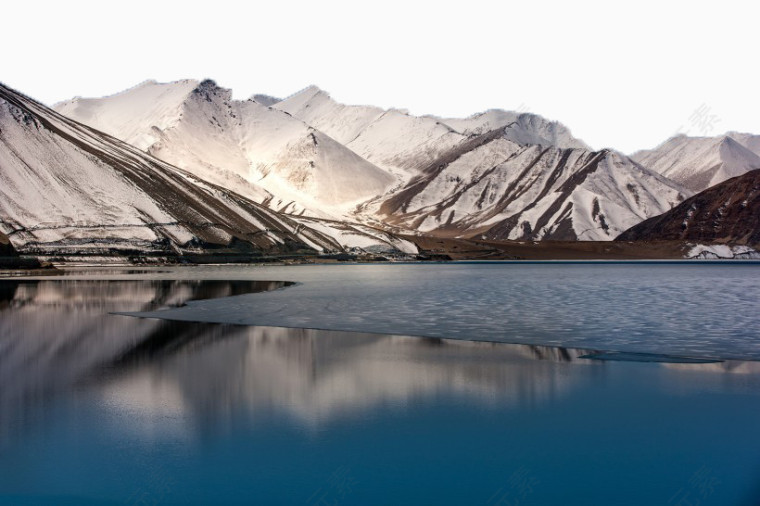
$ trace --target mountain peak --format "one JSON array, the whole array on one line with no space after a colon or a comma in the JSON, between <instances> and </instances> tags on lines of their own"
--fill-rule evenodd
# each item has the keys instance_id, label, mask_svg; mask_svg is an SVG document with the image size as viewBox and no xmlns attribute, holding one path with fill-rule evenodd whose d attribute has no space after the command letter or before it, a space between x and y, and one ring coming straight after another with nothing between
<instances>
[{"instance_id":1,"label":"mountain peak","mask_svg":"<svg viewBox=\"0 0 760 506\"><path fill-rule=\"evenodd\" d=\"M182 80L166 83L160 83L150 79L131 88L103 98L81 98L59 103L54 106L55 111L83 122L92 127L112 135L141 149L148 150L158 139L156 132L164 130L176 122L186 101L195 93L212 94L214 87L213 81Z\"/></svg>"},{"instance_id":2,"label":"mountain peak","mask_svg":"<svg viewBox=\"0 0 760 506\"><path fill-rule=\"evenodd\" d=\"M231 100L232 96L231 90L218 86L214 80L210 79L204 79L192 91L193 94L202 96L207 101L211 101L215 98L220 97L224 100L228 101Z\"/></svg>"},{"instance_id":3,"label":"mountain peak","mask_svg":"<svg viewBox=\"0 0 760 506\"><path fill-rule=\"evenodd\" d=\"M215 91L221 88L219 86L213 79L205 79L197 84L193 90L193 93L206 93Z\"/></svg>"},{"instance_id":4,"label":"mountain peak","mask_svg":"<svg viewBox=\"0 0 760 506\"><path fill-rule=\"evenodd\" d=\"M720 139L721 146L722 145L726 145L730 147L737 146L743 147L740 143L729 134L724 134Z\"/></svg>"},{"instance_id":5,"label":"mountain peak","mask_svg":"<svg viewBox=\"0 0 760 506\"><path fill-rule=\"evenodd\" d=\"M150 92L151 89L176 88L185 88L192 85L194 87L199 85L199 81L192 79L185 79L166 82L160 82L154 79L147 79L131 87L119 92L99 98L106 98L113 97L140 91Z\"/></svg>"},{"instance_id":6,"label":"mountain peak","mask_svg":"<svg viewBox=\"0 0 760 506\"><path fill-rule=\"evenodd\" d=\"M760 168L760 157L730 136L726 135L720 141L720 155L721 159L737 168L740 172L733 175L740 175L748 170Z\"/></svg>"},{"instance_id":7,"label":"mountain peak","mask_svg":"<svg viewBox=\"0 0 760 506\"><path fill-rule=\"evenodd\" d=\"M265 94L255 94L249 98L258 104L269 107L279 103L282 99Z\"/></svg>"},{"instance_id":8,"label":"mountain peak","mask_svg":"<svg viewBox=\"0 0 760 506\"><path fill-rule=\"evenodd\" d=\"M311 100L318 96L323 96L327 98L331 98L328 93L317 86L312 84L296 92L281 100L281 102L288 101L297 101L302 103L306 103Z\"/></svg>"},{"instance_id":9,"label":"mountain peak","mask_svg":"<svg viewBox=\"0 0 760 506\"><path fill-rule=\"evenodd\" d=\"M216 82L209 78L207 78L201 81L196 89L206 89L215 88L218 86Z\"/></svg>"},{"instance_id":10,"label":"mountain peak","mask_svg":"<svg viewBox=\"0 0 760 506\"><path fill-rule=\"evenodd\" d=\"M671 138L654 149L639 151L631 156L636 162L677 182L694 191L699 192L728 179L760 167L760 157L754 152L730 134L713 137L692 137L681 134Z\"/></svg>"},{"instance_id":11,"label":"mountain peak","mask_svg":"<svg viewBox=\"0 0 760 506\"><path fill-rule=\"evenodd\" d=\"M0 241L7 235L19 251L49 251L58 254L89 252L100 254L117 251L140 251L174 255L189 252L195 254L208 247L214 251L248 252L252 250L275 252L306 248L312 249L339 246L324 235L301 226L296 231L296 223L224 188L199 179L110 136L70 119L11 89L0 86L0 125L3 135L0 143L15 156L1 158L0 179L7 183L0 186L0 235Z\"/></svg>"},{"instance_id":12,"label":"mountain peak","mask_svg":"<svg viewBox=\"0 0 760 506\"><path fill-rule=\"evenodd\" d=\"M303 91L313 94L322 94L329 95L326 91L322 89L318 86L314 84L310 84L312 85L307 86Z\"/></svg>"},{"instance_id":13,"label":"mountain peak","mask_svg":"<svg viewBox=\"0 0 760 506\"><path fill-rule=\"evenodd\" d=\"M578 148L591 150L591 148L581 140L573 137L569 129L557 121L553 121L533 113L508 111L501 109L489 109L483 112L475 114L463 119L457 118L442 119L441 121L455 130L470 137L481 135L489 131L504 128L506 137L513 141L523 145L535 144L545 146L556 146L562 148Z\"/></svg>"}]
</instances>

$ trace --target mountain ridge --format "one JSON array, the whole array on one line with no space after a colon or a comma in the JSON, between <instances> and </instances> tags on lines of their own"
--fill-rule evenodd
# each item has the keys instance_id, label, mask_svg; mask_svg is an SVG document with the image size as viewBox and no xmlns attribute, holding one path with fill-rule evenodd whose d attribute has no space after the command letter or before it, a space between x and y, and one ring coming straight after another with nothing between
<instances>
[{"instance_id":1,"label":"mountain ridge","mask_svg":"<svg viewBox=\"0 0 760 506\"><path fill-rule=\"evenodd\" d=\"M651 150L642 150L629 157L611 149L593 151L562 124L534 114L491 109L463 118L416 117L403 110L338 103L325 91L313 84L283 99L254 94L263 100L232 101L232 92L207 79L200 83L186 80L168 83L147 82L146 87L164 87L193 88L183 99L180 114L173 109L175 95L170 94L163 105L151 103L150 107L174 111L173 119L144 117L133 120L144 127L133 132L128 120L125 128L115 128L119 138L153 139L147 148L150 153L305 223L315 219L333 223L350 221L396 233L490 240L611 240L638 223L672 209L704 187L760 165L760 157L746 146L756 141L749 133L707 139L676 137ZM107 116L120 117L105 99L87 99L100 103L96 122ZM72 111L62 106L68 113L86 120L86 110Z\"/></svg>"},{"instance_id":2,"label":"mountain ridge","mask_svg":"<svg viewBox=\"0 0 760 506\"><path fill-rule=\"evenodd\" d=\"M608 150L593 152L578 148L560 148L535 145L522 146L502 136L501 128L471 139L469 145L434 162L407 186L385 200L381 199L373 204L384 221L395 226L448 237L475 237L494 240L610 240L633 224L670 208L688 196L689 192L665 179L638 166L621 154Z\"/></svg>"},{"instance_id":3,"label":"mountain ridge","mask_svg":"<svg viewBox=\"0 0 760 506\"><path fill-rule=\"evenodd\" d=\"M760 168L722 182L688 199L670 211L642 222L623 232L616 240L621 241L650 240L672 240L745 245L753 247L760 247L760 227L757 220L760 215Z\"/></svg>"},{"instance_id":4,"label":"mountain ridge","mask_svg":"<svg viewBox=\"0 0 760 506\"><path fill-rule=\"evenodd\" d=\"M92 99L59 105L58 110L77 120L83 121L200 177L226 186L275 210L334 219L359 202L382 191L394 183L393 177L364 160L327 136L299 120L268 106L250 100L234 101L230 90L220 87L213 81L208 79L201 82L188 80L171 83L147 83L104 99ZM121 112L122 102L126 103L133 116L124 120ZM349 191L341 192L342 188L348 186L345 176L355 176ZM164 106L156 99L162 95L169 98ZM85 110L84 105L97 109L95 113Z\"/></svg>"},{"instance_id":5,"label":"mountain ridge","mask_svg":"<svg viewBox=\"0 0 760 506\"><path fill-rule=\"evenodd\" d=\"M47 254L139 251L174 255L215 251L282 254L295 252L342 251L346 247L324 231L318 231L290 217L279 214L224 188L202 180L115 138L65 117L24 95L0 84L0 173L2 200L0 204L0 233L6 234L20 253ZM351 230L349 224L343 224L346 234L389 247L409 248L405 244L380 231L374 236L366 230Z\"/></svg>"},{"instance_id":6,"label":"mountain ridge","mask_svg":"<svg viewBox=\"0 0 760 506\"><path fill-rule=\"evenodd\" d=\"M757 153L743 144L754 145L754 136L747 134L728 133L723 135L712 137L691 137L680 135L672 137L651 150L641 150L631 155L632 159L656 172L668 177L694 191L699 192L726 180L760 167L760 138L757 139ZM743 139L742 143L736 137Z\"/></svg>"}]
</instances>

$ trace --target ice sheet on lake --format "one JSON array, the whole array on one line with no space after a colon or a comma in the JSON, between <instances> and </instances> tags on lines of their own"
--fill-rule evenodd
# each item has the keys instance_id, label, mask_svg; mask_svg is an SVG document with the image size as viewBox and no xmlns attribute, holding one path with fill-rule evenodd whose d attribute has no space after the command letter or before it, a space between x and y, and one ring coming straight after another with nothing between
<instances>
[{"instance_id":1,"label":"ice sheet on lake","mask_svg":"<svg viewBox=\"0 0 760 506\"><path fill-rule=\"evenodd\" d=\"M192 270L192 275L229 275L298 281L299 285L274 292L191 302L186 307L156 312L129 313L138 316L195 321L417 335L461 339L551 345L691 357L760 359L760 323L755 302L760 299L760 268L753 265L701 265L476 264L416 265L364 265L277 267L241 270Z\"/></svg>"}]
</instances>

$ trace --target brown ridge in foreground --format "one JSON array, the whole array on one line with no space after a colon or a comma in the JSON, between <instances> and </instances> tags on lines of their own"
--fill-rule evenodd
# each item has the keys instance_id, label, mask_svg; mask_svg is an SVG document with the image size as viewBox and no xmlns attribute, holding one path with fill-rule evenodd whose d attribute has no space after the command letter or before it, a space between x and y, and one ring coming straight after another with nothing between
<instances>
[{"instance_id":1,"label":"brown ridge in foreground","mask_svg":"<svg viewBox=\"0 0 760 506\"><path fill-rule=\"evenodd\" d=\"M720 183L690 198L666 213L646 220L622 233L615 241L664 240L675 240L699 242L747 245L753 247L760 246L760 168Z\"/></svg>"},{"instance_id":2,"label":"brown ridge in foreground","mask_svg":"<svg viewBox=\"0 0 760 506\"><path fill-rule=\"evenodd\" d=\"M668 260L683 259L689 247L684 241L636 241L632 242L610 241L499 241L457 239L420 236L408 236L404 238L416 243L421 255L431 259L472 260Z\"/></svg>"}]
</instances>

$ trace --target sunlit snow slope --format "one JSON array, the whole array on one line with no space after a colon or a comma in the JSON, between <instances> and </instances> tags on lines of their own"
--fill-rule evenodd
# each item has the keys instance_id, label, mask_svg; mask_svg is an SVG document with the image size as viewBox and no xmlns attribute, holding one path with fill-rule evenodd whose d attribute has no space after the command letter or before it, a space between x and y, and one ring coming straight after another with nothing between
<instances>
[{"instance_id":1,"label":"sunlit snow slope","mask_svg":"<svg viewBox=\"0 0 760 506\"><path fill-rule=\"evenodd\" d=\"M333 218L346 216L358 204L385 191L396 181L388 172L377 167L330 137L286 113L253 100L232 100L230 90L220 88L211 80L201 82L185 81L163 84L148 82L118 94L100 99L76 99L56 105L58 112L115 136L200 177L228 188L278 211Z\"/></svg>"},{"instance_id":2,"label":"sunlit snow slope","mask_svg":"<svg viewBox=\"0 0 760 506\"><path fill-rule=\"evenodd\" d=\"M609 150L594 152L579 148L571 149L518 144L504 137L502 128L471 139L433 162L405 187L388 198L379 199L366 206L389 223L400 228L456 237L480 236L493 239L611 240L624 230L646 218L665 212L691 194L678 185L639 166L623 155Z\"/></svg>"},{"instance_id":3,"label":"sunlit snow slope","mask_svg":"<svg viewBox=\"0 0 760 506\"><path fill-rule=\"evenodd\" d=\"M636 165L622 155L609 152L593 153L585 143L573 137L566 127L533 114L491 110L463 119L442 119L429 116L415 117L403 111L339 104L321 89L312 86L273 105L333 137L373 163L394 173L403 184L361 207L361 216L402 230L440 235L463 236L483 235L495 239L561 239L608 240L642 219L664 212L688 195L684 189Z\"/></svg>"},{"instance_id":4,"label":"sunlit snow slope","mask_svg":"<svg viewBox=\"0 0 760 506\"><path fill-rule=\"evenodd\" d=\"M167 161L279 211L308 220L320 218L334 238L347 236L335 227L339 221L356 221L396 231L460 237L484 236L493 239L550 239L609 240L643 220L667 211L691 195L689 174L672 174L660 167L655 157L637 162L612 150L593 151L563 125L533 114L491 110L463 119L414 116L402 110L340 104L314 85L282 100L258 94L248 101L232 100L230 92L211 82L181 81L166 84L148 82L121 93L100 99L77 99L57 105L58 110L134 144ZM716 170L720 176L753 164L746 161L755 155L732 140L717 150L726 163ZM669 151L661 156L682 157Z\"/></svg>"},{"instance_id":5,"label":"sunlit snow slope","mask_svg":"<svg viewBox=\"0 0 760 506\"><path fill-rule=\"evenodd\" d=\"M633 159L642 165L675 181L696 192L703 190L733 177L741 175L751 170L760 168L760 137L747 134L730 133L720 137L689 137L682 135L673 137L653 150L640 151L632 155Z\"/></svg>"},{"instance_id":6,"label":"sunlit snow slope","mask_svg":"<svg viewBox=\"0 0 760 506\"><path fill-rule=\"evenodd\" d=\"M397 109L384 110L377 107L367 106L344 105L332 99L327 92L311 86L277 103L273 107L287 112L332 137L373 163L397 174L402 179L407 179L417 174L435 160L457 146L463 145L471 137L499 128L508 127L504 129L504 136L522 144L540 144L546 146L569 147L587 147L583 142L573 138L566 127L532 114L522 114L498 110L493 110L464 119L443 119L430 116L414 116Z\"/></svg>"},{"instance_id":7,"label":"sunlit snow slope","mask_svg":"<svg viewBox=\"0 0 760 506\"><path fill-rule=\"evenodd\" d=\"M226 190L198 179L131 146L65 117L11 89L0 85L0 229L20 252L60 253L89 251L96 252L130 251L180 253L213 250L285 252L301 249L319 249L340 250L340 244L321 233Z\"/></svg>"}]
</instances>

